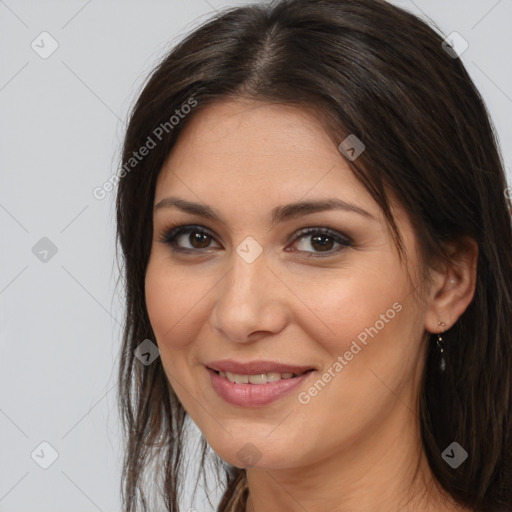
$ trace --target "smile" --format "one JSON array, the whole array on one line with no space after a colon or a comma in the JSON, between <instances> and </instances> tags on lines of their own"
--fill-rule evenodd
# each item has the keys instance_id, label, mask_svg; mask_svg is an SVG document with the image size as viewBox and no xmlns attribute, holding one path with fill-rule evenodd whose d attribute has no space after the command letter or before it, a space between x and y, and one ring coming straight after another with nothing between
<instances>
[{"instance_id":1,"label":"smile","mask_svg":"<svg viewBox=\"0 0 512 512\"><path fill-rule=\"evenodd\" d=\"M245 375L224 371L216 371L217 374L233 383L246 384L256 384L256 385L276 382L283 379L292 379L306 372L297 373L285 372L287 373L274 372L262 373L250 375L246 374Z\"/></svg>"},{"instance_id":2,"label":"smile","mask_svg":"<svg viewBox=\"0 0 512 512\"><path fill-rule=\"evenodd\" d=\"M300 373L286 372L272 372L257 374L239 374L207 368L210 378L211 385L219 397L229 404L242 407L258 407L270 404L288 395L302 384L316 372L315 370L307 370Z\"/></svg>"}]
</instances>

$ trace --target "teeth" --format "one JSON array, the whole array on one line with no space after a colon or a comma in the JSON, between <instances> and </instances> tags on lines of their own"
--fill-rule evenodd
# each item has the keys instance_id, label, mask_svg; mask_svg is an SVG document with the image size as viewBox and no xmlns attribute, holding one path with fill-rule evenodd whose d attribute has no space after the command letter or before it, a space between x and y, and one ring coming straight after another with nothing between
<instances>
[{"instance_id":1,"label":"teeth","mask_svg":"<svg viewBox=\"0 0 512 512\"><path fill-rule=\"evenodd\" d=\"M231 378L229 379L233 382L240 383L247 383L249 382L249 378L247 375L231 374L230 373Z\"/></svg>"},{"instance_id":2,"label":"teeth","mask_svg":"<svg viewBox=\"0 0 512 512\"><path fill-rule=\"evenodd\" d=\"M268 382L276 382L282 379L289 379L294 377L298 375L293 373L286 373L272 372L254 375L244 375L236 374L229 372L219 371L219 375L226 378L233 383L243 383L260 384L264 384Z\"/></svg>"}]
</instances>

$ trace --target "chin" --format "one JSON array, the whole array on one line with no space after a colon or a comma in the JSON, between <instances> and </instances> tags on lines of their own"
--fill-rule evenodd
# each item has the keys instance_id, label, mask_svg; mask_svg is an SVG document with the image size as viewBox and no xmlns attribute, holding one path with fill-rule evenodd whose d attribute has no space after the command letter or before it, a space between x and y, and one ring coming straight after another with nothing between
<instances>
[{"instance_id":1,"label":"chin","mask_svg":"<svg viewBox=\"0 0 512 512\"><path fill-rule=\"evenodd\" d=\"M253 467L269 469L279 469L289 467L298 461L293 461L288 458L293 452L295 459L297 455L292 446L282 446L278 445L270 439L259 441L257 435L251 439L244 436L244 438L238 437L230 438L220 443L210 443L211 447L220 458L231 465L240 468L249 468Z\"/></svg>"}]
</instances>

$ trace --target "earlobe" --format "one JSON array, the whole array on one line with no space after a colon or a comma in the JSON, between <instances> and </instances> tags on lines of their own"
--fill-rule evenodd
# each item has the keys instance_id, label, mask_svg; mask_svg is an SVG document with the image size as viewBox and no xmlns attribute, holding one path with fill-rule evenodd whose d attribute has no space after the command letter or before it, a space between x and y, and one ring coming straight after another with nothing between
<instances>
[{"instance_id":1,"label":"earlobe","mask_svg":"<svg viewBox=\"0 0 512 512\"><path fill-rule=\"evenodd\" d=\"M451 259L442 273L438 273L438 277L435 284L432 288L431 295L425 317L425 328L428 332L435 333L450 329L464 312L473 299L476 287L478 252L478 245L475 240L469 237L462 237L446 245ZM445 325L441 328L438 323L442 321Z\"/></svg>"}]
</instances>

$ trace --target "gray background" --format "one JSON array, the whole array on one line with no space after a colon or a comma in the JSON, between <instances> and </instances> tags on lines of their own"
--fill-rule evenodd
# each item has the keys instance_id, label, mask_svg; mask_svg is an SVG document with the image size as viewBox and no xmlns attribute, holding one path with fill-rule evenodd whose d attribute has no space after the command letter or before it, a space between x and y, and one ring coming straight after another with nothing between
<instances>
[{"instance_id":1,"label":"gray background","mask_svg":"<svg viewBox=\"0 0 512 512\"><path fill-rule=\"evenodd\" d=\"M2 240L0 259L0 512L39 511L112 511L120 509L119 490L121 443L116 404L116 373L124 291L114 286L118 275L114 250L114 191L99 201L91 193L115 172L127 113L144 79L163 52L217 9L249 2L213 0L127 1L74 0L45 2L0 0L0 221ZM509 176L512 168L512 65L509 53L512 46L512 0L400 1L393 2L437 23L446 34L457 31L470 43L462 58L488 106L498 131ZM42 44L38 35L47 30L59 47L47 60L40 57L30 44ZM51 449L39 444L46 440L59 456L46 470L38 465L51 462ZM200 512L210 510L200 494L195 506ZM58 252L37 253L48 248L47 237ZM188 496L184 498L184 511L193 505ZM50 40L45 38L44 49L50 49Z\"/></svg>"}]
</instances>

